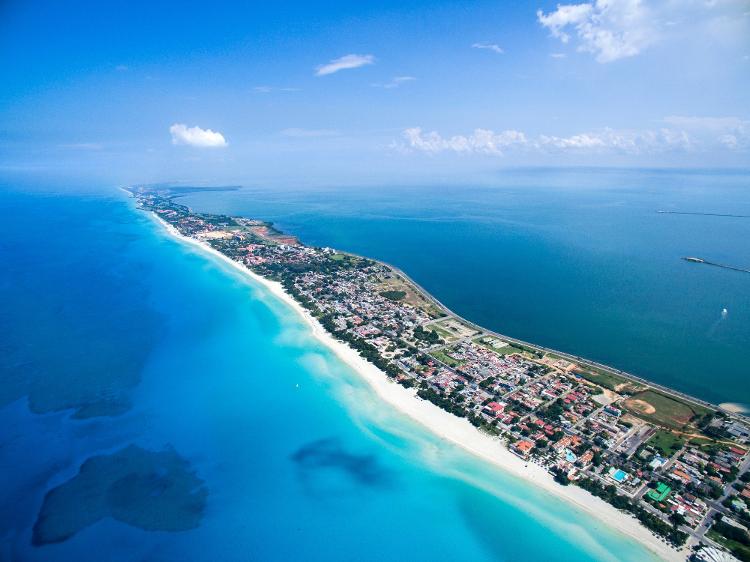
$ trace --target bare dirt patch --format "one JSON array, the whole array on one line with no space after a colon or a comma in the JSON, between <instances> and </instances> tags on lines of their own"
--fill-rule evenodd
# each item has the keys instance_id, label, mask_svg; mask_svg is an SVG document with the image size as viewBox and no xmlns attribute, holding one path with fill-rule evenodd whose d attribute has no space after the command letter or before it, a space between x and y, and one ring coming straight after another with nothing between
<instances>
[{"instance_id":1,"label":"bare dirt patch","mask_svg":"<svg viewBox=\"0 0 750 562\"><path fill-rule=\"evenodd\" d=\"M651 415L657 412L654 406L643 400L637 399L630 399L626 401L626 406L630 409L638 413L645 415Z\"/></svg>"}]
</instances>

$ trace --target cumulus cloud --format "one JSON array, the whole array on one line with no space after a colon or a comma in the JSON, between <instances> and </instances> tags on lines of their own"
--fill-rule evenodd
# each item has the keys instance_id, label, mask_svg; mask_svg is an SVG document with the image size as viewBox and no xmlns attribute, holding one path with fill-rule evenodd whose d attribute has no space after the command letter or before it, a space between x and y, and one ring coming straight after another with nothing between
<instances>
[{"instance_id":1,"label":"cumulus cloud","mask_svg":"<svg viewBox=\"0 0 750 562\"><path fill-rule=\"evenodd\" d=\"M216 132L209 129L202 129L199 127L188 127L184 124L176 123L169 128L172 138L172 144L177 145L186 145L196 147L226 147L227 143L224 137L220 132Z\"/></svg>"},{"instance_id":2,"label":"cumulus cloud","mask_svg":"<svg viewBox=\"0 0 750 562\"><path fill-rule=\"evenodd\" d=\"M558 4L555 10L546 13L541 10L537 10L537 20L554 37L565 43L575 44L577 51L592 53L598 62L606 63L638 55L657 42L676 39L693 43L702 42L708 46L721 45L745 49L750 26L750 19L744 15L747 9L746 0L590 0L578 3Z\"/></svg>"},{"instance_id":3,"label":"cumulus cloud","mask_svg":"<svg viewBox=\"0 0 750 562\"><path fill-rule=\"evenodd\" d=\"M597 0L592 3L558 5L556 10L549 13L537 10L537 19L542 26L548 29L553 36L568 44L573 33L579 41L578 50L595 54L597 62L605 63L636 55L656 41L659 36L654 22L655 16L645 2L638 0Z\"/></svg>"},{"instance_id":4,"label":"cumulus cloud","mask_svg":"<svg viewBox=\"0 0 750 562\"><path fill-rule=\"evenodd\" d=\"M405 129L402 134L402 142L394 144L396 148L435 154L443 152L501 155L512 150L519 151L551 153L560 152L638 154L649 154L680 151L684 152L716 150L750 150L750 122L735 118L701 118L671 117L664 120L668 126L645 130L619 130L608 128L565 136L541 134L532 138L520 130L505 130L498 133L488 129L475 129L471 134L446 137L435 131L425 132L419 127Z\"/></svg>"},{"instance_id":5,"label":"cumulus cloud","mask_svg":"<svg viewBox=\"0 0 750 562\"><path fill-rule=\"evenodd\" d=\"M318 66L315 73L316 76L323 76L332 74L341 70L358 68L367 65L373 64L375 61L375 57L369 54L367 55L349 54L336 59L332 60L325 64Z\"/></svg>"},{"instance_id":6,"label":"cumulus cloud","mask_svg":"<svg viewBox=\"0 0 750 562\"><path fill-rule=\"evenodd\" d=\"M523 133L515 130L508 130L498 133L485 129L477 129L469 136L459 135L445 138L435 131L424 133L420 127L405 129L403 136L407 143L408 148L430 153L436 153L446 151L451 151L461 153L471 153L502 154L504 149L514 145L521 146L526 145L528 141Z\"/></svg>"},{"instance_id":7,"label":"cumulus cloud","mask_svg":"<svg viewBox=\"0 0 750 562\"><path fill-rule=\"evenodd\" d=\"M474 43L471 48L489 50L498 54L503 54L504 50L500 46L496 44L482 43Z\"/></svg>"},{"instance_id":8,"label":"cumulus cloud","mask_svg":"<svg viewBox=\"0 0 750 562\"><path fill-rule=\"evenodd\" d=\"M679 128L702 142L712 139L717 139L724 147L734 150L750 150L750 120L746 120L736 117L707 117L685 116L669 116L663 120L671 127Z\"/></svg>"}]
</instances>

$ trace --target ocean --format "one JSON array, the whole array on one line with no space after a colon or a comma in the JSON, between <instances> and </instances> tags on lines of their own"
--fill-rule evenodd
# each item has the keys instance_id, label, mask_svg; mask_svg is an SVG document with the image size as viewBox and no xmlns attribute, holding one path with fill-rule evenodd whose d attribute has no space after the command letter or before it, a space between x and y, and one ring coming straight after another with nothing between
<instances>
[{"instance_id":1,"label":"ocean","mask_svg":"<svg viewBox=\"0 0 750 562\"><path fill-rule=\"evenodd\" d=\"M245 188L238 191L190 194L181 201L198 209L263 218L311 245L329 246L380 259L398 266L456 313L503 334L602 362L714 403L738 403L750 409L750 274L685 262L682 257L693 256L750 270L750 173L737 171L580 169L523 169L499 172L490 185L308 189ZM743 215L731 217L658 213L657 211Z\"/></svg>"},{"instance_id":2,"label":"ocean","mask_svg":"<svg viewBox=\"0 0 750 562\"><path fill-rule=\"evenodd\" d=\"M313 338L303 321L265 290L221 262L172 238L119 190L18 184L4 179L0 188L0 353L0 560L52 560L645 560L653 558L642 546L572 506L506 474L439 439L381 401L358 376ZM605 186L593 171L575 188L569 175L553 184L542 172L516 172L492 188L410 188L302 190L247 189L187 196L183 202L204 210L240 213L268 219L311 244L329 245L381 258L403 268L450 307L476 321L515 336L607 361L717 401L750 402L740 350L747 350L750 276L681 261L682 254L695 254L722 262L749 263L748 222L656 214L656 207L735 212L748 208L747 176L604 172ZM628 187L620 186L617 173L629 177Z\"/></svg>"}]
</instances>

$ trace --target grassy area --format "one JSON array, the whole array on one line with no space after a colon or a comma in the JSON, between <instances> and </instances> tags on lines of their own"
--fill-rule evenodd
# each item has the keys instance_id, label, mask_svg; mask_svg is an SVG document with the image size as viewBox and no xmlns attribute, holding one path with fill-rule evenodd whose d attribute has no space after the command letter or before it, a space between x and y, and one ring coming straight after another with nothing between
<instances>
[{"instance_id":1,"label":"grassy area","mask_svg":"<svg viewBox=\"0 0 750 562\"><path fill-rule=\"evenodd\" d=\"M406 295L406 291L394 290L385 290L387 291L382 291L378 294L392 301L399 301L404 299Z\"/></svg>"},{"instance_id":2,"label":"grassy area","mask_svg":"<svg viewBox=\"0 0 750 562\"><path fill-rule=\"evenodd\" d=\"M727 538L712 529L711 529L705 534L708 538L730 550L734 556L741 560L750 562L750 547L744 545L736 541Z\"/></svg>"},{"instance_id":3,"label":"grassy area","mask_svg":"<svg viewBox=\"0 0 750 562\"><path fill-rule=\"evenodd\" d=\"M436 318L440 317L439 311L436 306L423 295L414 286L395 274L382 282L378 288L380 294L388 293L390 294L403 293L403 296L397 300L402 301L422 310L431 317Z\"/></svg>"},{"instance_id":4,"label":"grassy area","mask_svg":"<svg viewBox=\"0 0 750 562\"><path fill-rule=\"evenodd\" d=\"M629 383L628 379L614 374L603 371L596 372L587 370L576 370L574 373L591 382L608 389L614 391L621 385Z\"/></svg>"},{"instance_id":5,"label":"grassy area","mask_svg":"<svg viewBox=\"0 0 750 562\"><path fill-rule=\"evenodd\" d=\"M706 407L690 404L678 398L674 398L653 390L647 390L636 394L624 402L626 408L634 415L643 419L671 429L682 429L689 425L694 416L701 416L710 411Z\"/></svg>"},{"instance_id":6,"label":"grassy area","mask_svg":"<svg viewBox=\"0 0 750 562\"><path fill-rule=\"evenodd\" d=\"M456 367L463 364L463 362L456 359L449 355L443 350L439 350L431 353L431 355L437 359L445 364L455 368Z\"/></svg>"},{"instance_id":7,"label":"grassy area","mask_svg":"<svg viewBox=\"0 0 750 562\"><path fill-rule=\"evenodd\" d=\"M518 353L516 354L522 354L524 351L511 345L509 345L498 349L494 348L490 348L490 350L502 356L507 355Z\"/></svg>"},{"instance_id":8,"label":"grassy area","mask_svg":"<svg viewBox=\"0 0 750 562\"><path fill-rule=\"evenodd\" d=\"M481 341L484 338L478 338L473 341L477 344L501 356L509 355L516 353L520 354L524 351L510 344L502 347L495 347L488 343L485 343Z\"/></svg>"},{"instance_id":9,"label":"grassy area","mask_svg":"<svg viewBox=\"0 0 750 562\"><path fill-rule=\"evenodd\" d=\"M685 442L683 438L669 431L663 430L658 430L656 434L650 438L647 444L652 446L659 451L662 456L666 457L670 457L682 447Z\"/></svg>"},{"instance_id":10,"label":"grassy area","mask_svg":"<svg viewBox=\"0 0 750 562\"><path fill-rule=\"evenodd\" d=\"M432 324L428 327L436 332L437 332L440 337L447 341L453 341L458 339L457 335L441 327L437 324Z\"/></svg>"}]
</instances>

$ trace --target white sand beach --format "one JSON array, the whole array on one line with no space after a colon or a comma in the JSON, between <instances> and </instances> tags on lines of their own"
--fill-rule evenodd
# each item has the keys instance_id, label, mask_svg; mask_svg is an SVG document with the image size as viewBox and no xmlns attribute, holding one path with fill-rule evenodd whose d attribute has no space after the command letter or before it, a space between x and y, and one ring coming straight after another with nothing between
<instances>
[{"instance_id":1,"label":"white sand beach","mask_svg":"<svg viewBox=\"0 0 750 562\"><path fill-rule=\"evenodd\" d=\"M230 265L267 289L271 294L294 310L307 322L314 336L360 375L368 383L381 399L422 425L441 438L451 442L507 472L534 484L588 512L612 528L637 540L656 555L665 560L686 560L687 553L678 551L653 534L632 517L576 486L564 486L557 484L548 472L534 463L526 462L511 452L498 440L480 432L465 419L459 418L416 396L416 391L402 387L344 343L333 338L310 314L285 291L280 283L267 280L200 241L184 236L154 213L148 213L173 236L184 242L195 246Z\"/></svg>"}]
</instances>

